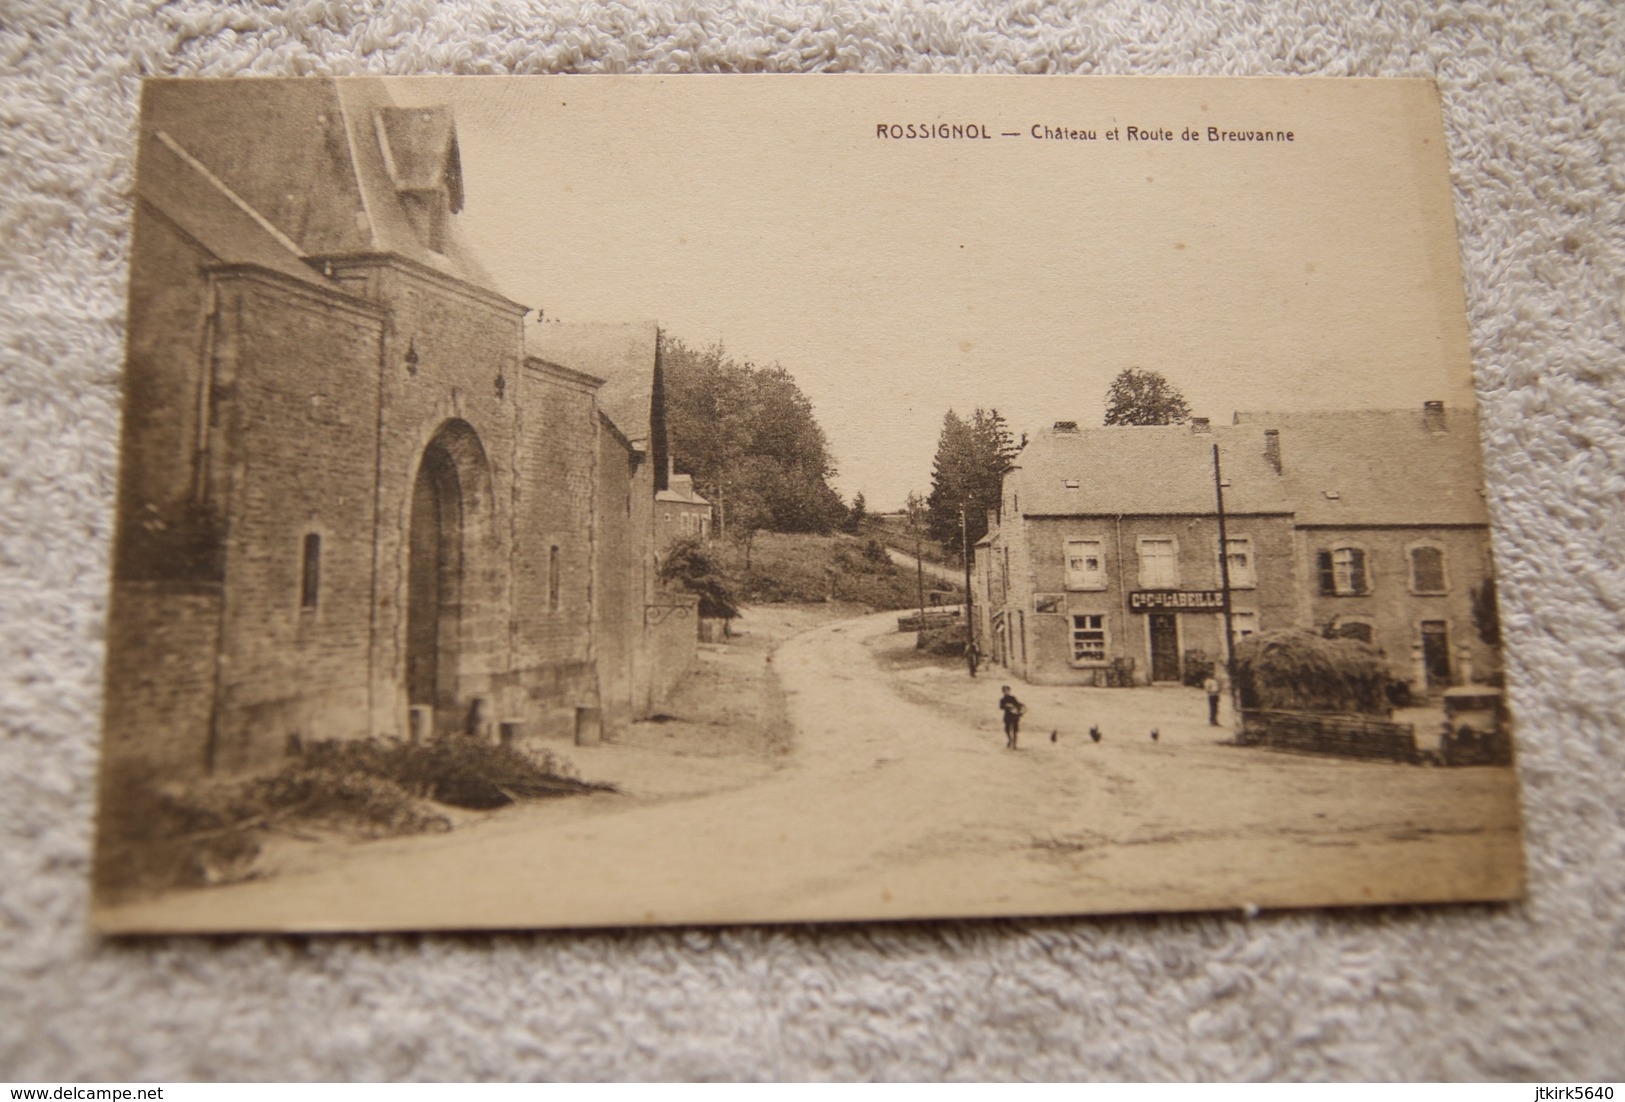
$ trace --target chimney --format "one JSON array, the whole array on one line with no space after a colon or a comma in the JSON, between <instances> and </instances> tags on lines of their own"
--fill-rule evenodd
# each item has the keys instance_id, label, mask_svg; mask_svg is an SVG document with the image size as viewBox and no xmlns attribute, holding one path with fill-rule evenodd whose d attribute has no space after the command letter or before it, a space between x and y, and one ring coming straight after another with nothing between
<instances>
[{"instance_id":1,"label":"chimney","mask_svg":"<svg viewBox=\"0 0 1625 1102\"><path fill-rule=\"evenodd\" d=\"M1447 431L1445 416L1445 407L1443 401L1431 400L1423 402L1423 424L1424 430L1433 433L1442 433Z\"/></svg>"},{"instance_id":2,"label":"chimney","mask_svg":"<svg viewBox=\"0 0 1625 1102\"><path fill-rule=\"evenodd\" d=\"M1280 434L1278 429L1265 429L1264 434L1264 458L1278 475L1284 471L1280 443Z\"/></svg>"},{"instance_id":3,"label":"chimney","mask_svg":"<svg viewBox=\"0 0 1625 1102\"><path fill-rule=\"evenodd\" d=\"M997 509L987 509L987 531L992 532L997 530L999 526L999 513Z\"/></svg>"},{"instance_id":4,"label":"chimney","mask_svg":"<svg viewBox=\"0 0 1625 1102\"><path fill-rule=\"evenodd\" d=\"M1079 424L1075 421L1058 421L1053 424L1052 432L1055 434L1077 434L1079 431Z\"/></svg>"},{"instance_id":5,"label":"chimney","mask_svg":"<svg viewBox=\"0 0 1625 1102\"><path fill-rule=\"evenodd\" d=\"M1190 426L1192 434L1202 435L1209 434L1211 430L1210 423L1210 419L1206 417L1193 417L1190 421Z\"/></svg>"}]
</instances>

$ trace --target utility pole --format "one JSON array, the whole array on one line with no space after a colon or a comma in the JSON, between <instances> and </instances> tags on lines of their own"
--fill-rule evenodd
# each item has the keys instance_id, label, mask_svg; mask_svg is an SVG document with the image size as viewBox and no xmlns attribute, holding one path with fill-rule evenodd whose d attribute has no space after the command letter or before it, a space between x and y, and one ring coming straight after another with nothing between
<instances>
[{"instance_id":1,"label":"utility pole","mask_svg":"<svg viewBox=\"0 0 1625 1102\"><path fill-rule=\"evenodd\" d=\"M1238 701L1235 677L1234 642L1230 575L1228 565L1227 532L1222 477L1218 443L1213 444L1213 465L1219 536L1219 554L1224 640L1225 669L1232 702L1233 716L1239 715Z\"/></svg>"},{"instance_id":2,"label":"utility pole","mask_svg":"<svg viewBox=\"0 0 1625 1102\"><path fill-rule=\"evenodd\" d=\"M967 639L967 646L975 645L975 629L972 613L973 609L971 587L971 561L966 513L966 504L962 503L960 510L962 545L962 554L964 565L964 577L965 599L964 604Z\"/></svg>"},{"instance_id":3,"label":"utility pole","mask_svg":"<svg viewBox=\"0 0 1625 1102\"><path fill-rule=\"evenodd\" d=\"M921 536L917 522L914 524L916 540L916 554L918 598L922 630L925 624L925 607L923 581L923 572L922 545Z\"/></svg>"}]
</instances>

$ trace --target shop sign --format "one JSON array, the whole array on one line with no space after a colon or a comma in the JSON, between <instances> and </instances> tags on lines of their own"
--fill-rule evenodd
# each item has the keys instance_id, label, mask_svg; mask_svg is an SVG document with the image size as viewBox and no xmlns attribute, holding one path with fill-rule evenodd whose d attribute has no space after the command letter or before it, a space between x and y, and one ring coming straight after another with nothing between
<instances>
[{"instance_id":1,"label":"shop sign","mask_svg":"<svg viewBox=\"0 0 1625 1102\"><path fill-rule=\"evenodd\" d=\"M1221 612L1224 605L1223 590L1140 590L1129 592L1129 606L1131 611L1144 613L1153 612Z\"/></svg>"}]
</instances>

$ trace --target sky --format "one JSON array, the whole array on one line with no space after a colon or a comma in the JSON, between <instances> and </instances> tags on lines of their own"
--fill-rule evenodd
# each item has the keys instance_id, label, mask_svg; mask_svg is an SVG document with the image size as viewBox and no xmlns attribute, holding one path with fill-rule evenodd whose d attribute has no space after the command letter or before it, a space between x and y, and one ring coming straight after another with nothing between
<instances>
[{"instance_id":1,"label":"sky","mask_svg":"<svg viewBox=\"0 0 1625 1102\"><path fill-rule=\"evenodd\" d=\"M652 320L692 345L721 340L735 357L785 366L808 396L829 439L844 496L862 491L871 510L899 508L909 490L926 492L944 413L997 407L1019 436L1064 419L1099 425L1110 380L1125 367L1157 369L1185 394L1196 415L1226 421L1235 409L1413 408L1432 398L1469 410L1473 401L1457 245L1436 92L1425 82L966 77L581 77L412 80L391 85L399 103L452 102L467 193L460 228L506 295L563 322ZM986 130L988 139L879 138L877 126L962 124ZM1292 142L1209 142L1207 129L1292 131ZM1042 137L1044 129L1095 132L1095 140ZM1165 131L1172 140L1127 140L1130 126L1140 135Z\"/></svg>"}]
</instances>

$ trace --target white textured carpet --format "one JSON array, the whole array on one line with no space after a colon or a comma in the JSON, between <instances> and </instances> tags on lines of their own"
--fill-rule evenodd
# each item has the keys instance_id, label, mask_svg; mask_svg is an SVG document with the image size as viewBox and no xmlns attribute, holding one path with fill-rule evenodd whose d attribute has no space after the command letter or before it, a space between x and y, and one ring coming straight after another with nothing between
<instances>
[{"instance_id":1,"label":"white textured carpet","mask_svg":"<svg viewBox=\"0 0 1625 1102\"><path fill-rule=\"evenodd\" d=\"M1241 11L1220 0L1166 13L1135 2L1069 6L833 0L825 4L403 3L377 15L363 2L37 4L0 0L0 384L6 416L0 439L0 681L5 729L0 768L0 1079L383 1078L1538 1078L1550 1081L1625 1077L1625 569L1622 276L1625 271L1625 7L1599 4L1372 5L1321 0ZM141 75L570 71L941 71L1435 76L1441 85L1452 155L1525 788L1531 897L1524 906L873 927L458 937L184 940L99 944L85 932L85 912L136 94Z\"/></svg>"}]
</instances>

